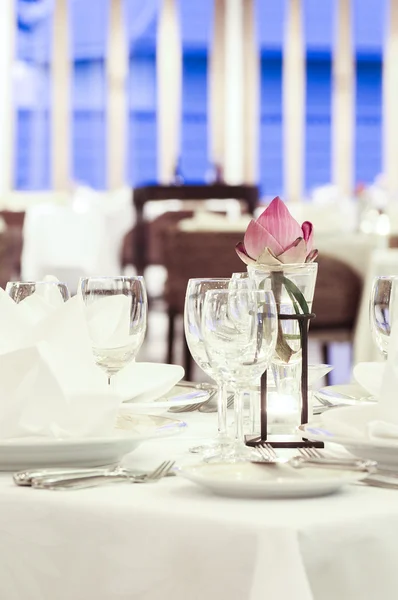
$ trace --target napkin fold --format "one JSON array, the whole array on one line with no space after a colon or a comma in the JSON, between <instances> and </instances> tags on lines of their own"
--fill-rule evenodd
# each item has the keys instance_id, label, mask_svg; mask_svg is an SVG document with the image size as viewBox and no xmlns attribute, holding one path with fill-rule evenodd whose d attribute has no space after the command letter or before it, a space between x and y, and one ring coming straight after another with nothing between
<instances>
[{"instance_id":1,"label":"napkin fold","mask_svg":"<svg viewBox=\"0 0 398 600\"><path fill-rule=\"evenodd\" d=\"M378 403L368 406L354 406L325 412L322 416L322 420L332 433L345 436L363 438L374 441L383 440L398 441L398 403L397 399L398 381L398 327L396 321L392 326L389 344L388 358L386 363L359 363L354 369L354 376L360 385L366 389L378 399Z\"/></svg>"},{"instance_id":2,"label":"napkin fold","mask_svg":"<svg viewBox=\"0 0 398 600\"><path fill-rule=\"evenodd\" d=\"M396 321L392 325L389 343L388 356L384 371L378 405L380 419L397 426L397 437L398 435L398 404L397 400L398 380L398 325Z\"/></svg>"},{"instance_id":3,"label":"napkin fold","mask_svg":"<svg viewBox=\"0 0 398 600\"><path fill-rule=\"evenodd\" d=\"M373 396L377 398L380 396L381 392L385 369L385 363L371 362L363 362L354 366L353 371L353 375L355 379L359 384L362 387Z\"/></svg>"},{"instance_id":4,"label":"napkin fold","mask_svg":"<svg viewBox=\"0 0 398 600\"><path fill-rule=\"evenodd\" d=\"M23 306L27 299L16 305L4 291L0 291L0 439L36 436L55 438L71 438L107 436L112 433L121 398L108 387L106 377L94 363L82 300L77 296L55 308L50 302L49 314L38 316L33 301L28 312Z\"/></svg>"},{"instance_id":5,"label":"napkin fold","mask_svg":"<svg viewBox=\"0 0 398 600\"><path fill-rule=\"evenodd\" d=\"M93 302L86 307L89 332L94 346L101 348L116 348L126 346L132 344L132 339L130 335L132 304L132 298L123 294L118 294L111 296L102 298ZM145 328L143 332L145 335Z\"/></svg>"}]
</instances>

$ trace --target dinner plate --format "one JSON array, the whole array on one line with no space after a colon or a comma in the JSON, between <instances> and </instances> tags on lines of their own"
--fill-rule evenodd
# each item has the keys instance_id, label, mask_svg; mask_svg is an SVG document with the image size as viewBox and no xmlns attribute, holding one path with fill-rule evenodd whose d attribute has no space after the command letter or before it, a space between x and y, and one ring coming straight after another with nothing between
<instances>
[{"instance_id":1,"label":"dinner plate","mask_svg":"<svg viewBox=\"0 0 398 600\"><path fill-rule=\"evenodd\" d=\"M359 407L336 408L322 415L324 420L320 419L311 423L299 426L298 429L305 438L315 441L335 443L342 446L353 455L361 458L375 460L381 468L398 470L398 439L374 438L366 437L364 423L369 422L378 418L371 413L375 405L367 404ZM362 415L356 415L350 412L354 408L360 408ZM352 430L354 425L356 429Z\"/></svg>"},{"instance_id":2,"label":"dinner plate","mask_svg":"<svg viewBox=\"0 0 398 600\"><path fill-rule=\"evenodd\" d=\"M334 470L318 468L296 469L287 464L269 465L262 465L243 462L234 464L222 463L201 464L180 468L176 473L202 487L214 494L222 496L242 498L295 498L321 496L336 492L344 485L358 481L366 476L366 474L343 470Z\"/></svg>"},{"instance_id":3,"label":"dinner plate","mask_svg":"<svg viewBox=\"0 0 398 600\"><path fill-rule=\"evenodd\" d=\"M348 384L327 386L320 389L315 392L315 396L336 406L343 405L355 405L359 403L365 403L376 402L375 398L368 393L364 388L357 383L352 383Z\"/></svg>"},{"instance_id":4,"label":"dinner plate","mask_svg":"<svg viewBox=\"0 0 398 600\"><path fill-rule=\"evenodd\" d=\"M5 471L39 467L93 467L116 463L136 448L143 442L152 439L174 435L184 430L186 423L176 419L150 415L120 414L113 433L110 437L97 438L65 439L56 439L35 437L0 440L0 470Z\"/></svg>"},{"instance_id":5,"label":"dinner plate","mask_svg":"<svg viewBox=\"0 0 398 600\"><path fill-rule=\"evenodd\" d=\"M185 372L182 366L157 363L146 363L131 363L111 378L111 387L120 395L124 402L137 402L152 401L166 394L183 378Z\"/></svg>"},{"instance_id":6,"label":"dinner plate","mask_svg":"<svg viewBox=\"0 0 398 600\"><path fill-rule=\"evenodd\" d=\"M124 404L121 412L138 413L150 411L151 414L161 414L174 407L188 406L206 402L209 398L212 391L208 389L201 388L199 383L197 387L193 384L185 384L183 382L173 387L168 393L155 400L149 401L144 400L140 401L135 399L134 401Z\"/></svg>"}]
</instances>

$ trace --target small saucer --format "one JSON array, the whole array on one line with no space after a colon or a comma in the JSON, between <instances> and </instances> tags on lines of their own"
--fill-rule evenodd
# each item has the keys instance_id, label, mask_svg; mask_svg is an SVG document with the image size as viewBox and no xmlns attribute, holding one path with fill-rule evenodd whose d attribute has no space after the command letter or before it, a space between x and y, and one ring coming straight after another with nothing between
<instances>
[{"instance_id":1,"label":"small saucer","mask_svg":"<svg viewBox=\"0 0 398 600\"><path fill-rule=\"evenodd\" d=\"M222 463L199 464L178 469L175 473L201 486L214 494L222 496L244 498L297 498L323 496L336 492L344 485L354 483L366 477L368 473L361 473L344 470L333 470L321 468L295 469L287 464L262 465L245 462L232 464Z\"/></svg>"}]
</instances>

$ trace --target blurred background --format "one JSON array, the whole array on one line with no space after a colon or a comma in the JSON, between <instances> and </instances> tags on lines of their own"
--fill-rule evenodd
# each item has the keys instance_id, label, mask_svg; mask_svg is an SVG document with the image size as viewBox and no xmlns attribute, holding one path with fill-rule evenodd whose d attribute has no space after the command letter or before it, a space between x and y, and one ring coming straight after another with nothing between
<instances>
[{"instance_id":1,"label":"blurred background","mask_svg":"<svg viewBox=\"0 0 398 600\"><path fill-rule=\"evenodd\" d=\"M298 221L312 220L321 257L312 337L318 359L332 360L333 351L340 366L336 379L347 379L352 360L371 359L367 299L372 276L398 267L395 249L398 222L398 0L0 0L0 283L3 288L8 279L39 279L49 272L66 281L73 292L80 275L145 273L152 309L146 355L153 360L184 361L180 315L188 276L221 276L244 270L233 250L253 214L257 215L275 195L281 195Z\"/></svg>"}]
</instances>

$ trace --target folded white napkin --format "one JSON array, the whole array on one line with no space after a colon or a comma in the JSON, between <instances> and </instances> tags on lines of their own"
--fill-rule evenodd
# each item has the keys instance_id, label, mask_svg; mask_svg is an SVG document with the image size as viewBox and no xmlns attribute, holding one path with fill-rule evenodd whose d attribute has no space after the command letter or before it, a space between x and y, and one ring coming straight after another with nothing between
<instances>
[{"instance_id":1,"label":"folded white napkin","mask_svg":"<svg viewBox=\"0 0 398 600\"><path fill-rule=\"evenodd\" d=\"M366 363L358 364L353 371L358 382L376 396L378 400L376 404L348 407L325 412L322 416L322 421L332 433L352 437L360 437L370 440L389 440L398 442L398 404L397 400L398 380L398 329L397 324L393 324L390 337L388 358L386 363L382 364L374 363Z\"/></svg>"},{"instance_id":2,"label":"folded white napkin","mask_svg":"<svg viewBox=\"0 0 398 600\"><path fill-rule=\"evenodd\" d=\"M121 294L102 298L93 302L86 307L87 321L90 334L94 346L101 348L117 348L132 344L132 338L130 335L131 319L132 301L131 297ZM142 323L142 334L145 335L145 323ZM141 344L144 339L140 339Z\"/></svg>"},{"instance_id":3,"label":"folded white napkin","mask_svg":"<svg viewBox=\"0 0 398 600\"><path fill-rule=\"evenodd\" d=\"M81 299L76 297L56 308L52 307L48 315L31 319L23 306L26 300L17 305L0 288L0 439L34 436L71 438L91 436L97 437L111 435L121 400L108 386L106 375L95 365Z\"/></svg>"},{"instance_id":4,"label":"folded white napkin","mask_svg":"<svg viewBox=\"0 0 398 600\"><path fill-rule=\"evenodd\" d=\"M377 398L380 396L385 368L385 363L371 362L363 362L354 366L353 373L354 378L360 385L362 387L373 396Z\"/></svg>"},{"instance_id":5,"label":"folded white napkin","mask_svg":"<svg viewBox=\"0 0 398 600\"><path fill-rule=\"evenodd\" d=\"M167 394L184 376L184 370L182 366L177 365L153 363L130 363L112 378L111 385L114 390L118 393L125 402L138 403L151 402ZM133 403L128 405L132 407Z\"/></svg>"}]
</instances>

